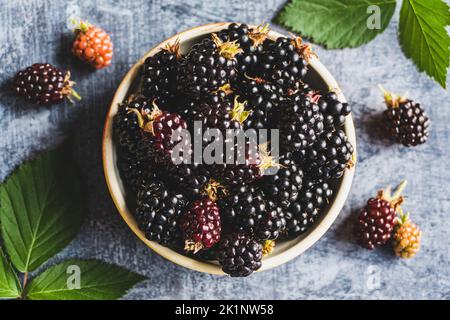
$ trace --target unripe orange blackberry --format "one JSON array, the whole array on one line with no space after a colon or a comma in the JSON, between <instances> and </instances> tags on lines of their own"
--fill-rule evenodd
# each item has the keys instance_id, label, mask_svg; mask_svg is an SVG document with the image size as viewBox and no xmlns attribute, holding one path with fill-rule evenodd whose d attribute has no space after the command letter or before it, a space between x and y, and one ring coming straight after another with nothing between
<instances>
[{"instance_id":1,"label":"unripe orange blackberry","mask_svg":"<svg viewBox=\"0 0 450 320\"><path fill-rule=\"evenodd\" d=\"M76 35L76 37L72 47L73 54L83 61L86 62L95 68L100 69L106 67L111 64L111 62L113 55L113 45L109 35L102 29L80 20L79 22L74 22L77 26L74 31Z\"/></svg>"},{"instance_id":2,"label":"unripe orange blackberry","mask_svg":"<svg viewBox=\"0 0 450 320\"><path fill-rule=\"evenodd\" d=\"M403 258L411 258L419 251L420 245L421 235L421 231L418 226L409 219L409 215L405 215L401 214L400 217L401 218L395 230L393 245L395 253L398 257Z\"/></svg>"}]
</instances>

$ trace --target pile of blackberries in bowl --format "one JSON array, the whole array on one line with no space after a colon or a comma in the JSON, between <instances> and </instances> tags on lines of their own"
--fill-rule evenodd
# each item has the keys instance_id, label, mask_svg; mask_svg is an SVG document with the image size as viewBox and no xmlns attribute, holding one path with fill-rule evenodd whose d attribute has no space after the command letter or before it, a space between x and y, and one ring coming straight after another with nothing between
<instances>
[{"instance_id":1,"label":"pile of blackberries in bowl","mask_svg":"<svg viewBox=\"0 0 450 320\"><path fill-rule=\"evenodd\" d=\"M311 232L331 205L345 175L354 164L354 130L348 138L349 105L338 98L342 96L337 87L322 92L309 85L307 79L313 62L327 73L315 56L310 46L297 37L279 37L266 26L251 27L244 24L211 24L186 31L166 41L164 46L146 57L125 79L117 93L110 112L115 165L124 189L126 206L139 233L160 248L168 248L163 255L175 262L202 271L202 264L214 264L218 270L235 277L243 277L263 268L278 247ZM224 161L209 163L198 159L190 141L181 133L188 132L191 137L200 136L200 144L205 152L216 138L199 134L194 123L200 124L202 132L213 129L225 138L217 143L229 143L228 130L277 129L278 155L271 153L274 135L251 152L247 147L233 149L233 156L244 161L230 162L225 153L214 155ZM105 163L108 184L116 204L123 215L110 174ZM345 194L334 215L313 242L324 233L342 208ZM174 162L175 150L183 149L183 162ZM350 177L345 186L347 194L351 181ZM171 258L169 253L186 259ZM130 85L132 76L137 86ZM281 263L273 262L268 268Z\"/></svg>"}]
</instances>

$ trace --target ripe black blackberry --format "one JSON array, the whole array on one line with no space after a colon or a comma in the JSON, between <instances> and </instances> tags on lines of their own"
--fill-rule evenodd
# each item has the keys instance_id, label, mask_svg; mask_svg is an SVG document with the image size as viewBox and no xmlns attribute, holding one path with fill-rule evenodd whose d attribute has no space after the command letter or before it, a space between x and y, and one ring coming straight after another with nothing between
<instances>
[{"instance_id":1,"label":"ripe black blackberry","mask_svg":"<svg viewBox=\"0 0 450 320\"><path fill-rule=\"evenodd\" d=\"M263 49L263 45L267 37L268 31L269 33L268 25L254 28L250 28L245 24L241 24L231 23L227 29L223 30L218 33L219 38L223 41L237 41L240 47L240 48L244 50L236 55L237 63L236 67L239 73L254 76L258 69L258 65Z\"/></svg>"},{"instance_id":2,"label":"ripe black blackberry","mask_svg":"<svg viewBox=\"0 0 450 320\"><path fill-rule=\"evenodd\" d=\"M158 181L154 181L149 184L141 186L137 198L137 207L135 212L135 216L138 222L139 227L145 234L146 238L164 245L169 245L180 241L181 235L179 229L178 221L187 203L184 197L181 193L176 193L170 190L163 182Z\"/></svg>"},{"instance_id":3,"label":"ripe black blackberry","mask_svg":"<svg viewBox=\"0 0 450 320\"><path fill-rule=\"evenodd\" d=\"M262 253L262 245L250 236L244 234L232 233L223 238L219 246L218 253L218 259L223 271L233 277L244 277L248 276L261 267Z\"/></svg>"},{"instance_id":4,"label":"ripe black blackberry","mask_svg":"<svg viewBox=\"0 0 450 320\"><path fill-rule=\"evenodd\" d=\"M323 182L318 184L309 181L305 182L303 187L300 191L297 202L291 204L289 208L287 209L285 214L286 222L286 237L292 239L308 230L315 222L324 208L329 202L333 194L333 191L327 182Z\"/></svg>"},{"instance_id":5,"label":"ripe black blackberry","mask_svg":"<svg viewBox=\"0 0 450 320\"><path fill-rule=\"evenodd\" d=\"M274 111L273 117L276 118L277 127L280 131L280 143L282 148L286 151L294 151L304 149L313 144L324 131L323 116L321 113L318 105L312 101L310 96L299 91L290 97L292 98L280 104L282 105Z\"/></svg>"},{"instance_id":6,"label":"ripe black blackberry","mask_svg":"<svg viewBox=\"0 0 450 320\"><path fill-rule=\"evenodd\" d=\"M154 178L157 176L157 169L155 153L149 134L145 132L140 128L138 115L131 110L146 110L148 107L148 102L145 98L139 97L133 97L128 101L121 104L113 121L113 126L114 138L118 145L118 168L124 184L135 193L141 184Z\"/></svg>"},{"instance_id":7,"label":"ripe black blackberry","mask_svg":"<svg viewBox=\"0 0 450 320\"><path fill-rule=\"evenodd\" d=\"M266 209L266 204L263 193L259 189L254 186L248 185L241 185L229 190L229 196L222 198L217 202L223 219L224 226L228 231L232 230L236 230L237 222L237 218L239 217L251 215L252 216L256 215L259 216L263 215Z\"/></svg>"},{"instance_id":8,"label":"ripe black blackberry","mask_svg":"<svg viewBox=\"0 0 450 320\"><path fill-rule=\"evenodd\" d=\"M256 130L261 129L270 129L272 126L272 121L270 114L274 107L279 106L282 101L284 101L283 91L281 87L277 85L269 83L269 82L261 78L251 78L247 76L237 78L237 80L233 85L237 94L247 101L250 109L250 113L244 124L244 128L251 128Z\"/></svg>"},{"instance_id":9,"label":"ripe black blackberry","mask_svg":"<svg viewBox=\"0 0 450 320\"><path fill-rule=\"evenodd\" d=\"M319 137L317 141L312 145L298 152L297 156L304 168L305 174L316 181L327 181L330 179L336 179L342 176L346 168L352 167L354 164L354 149L343 130L338 129L338 130L327 133Z\"/></svg>"},{"instance_id":10,"label":"ripe black blackberry","mask_svg":"<svg viewBox=\"0 0 450 320\"><path fill-rule=\"evenodd\" d=\"M225 135L227 129L241 129L243 120L248 116L248 111L245 111L246 102L242 103L238 101L238 97L236 97L233 102L228 99L219 100L216 102L203 102L198 108L198 112L195 120L201 121L204 129L217 128Z\"/></svg>"},{"instance_id":11,"label":"ripe black blackberry","mask_svg":"<svg viewBox=\"0 0 450 320\"><path fill-rule=\"evenodd\" d=\"M36 63L17 73L13 80L13 90L19 95L34 103L41 105L50 105L62 102L66 97L72 102L72 97L78 100L82 99L72 88L75 83L70 80L70 71L65 72L58 68L48 63Z\"/></svg>"},{"instance_id":12,"label":"ripe black blackberry","mask_svg":"<svg viewBox=\"0 0 450 320\"><path fill-rule=\"evenodd\" d=\"M235 41L229 41L223 42L217 35L213 33L210 38L207 38L198 43L195 43L185 58L181 61L177 77L178 86L178 90L188 95L197 97L200 96L208 96L233 79L236 75L235 67L236 61L235 55L243 51Z\"/></svg>"},{"instance_id":13,"label":"ripe black blackberry","mask_svg":"<svg viewBox=\"0 0 450 320\"><path fill-rule=\"evenodd\" d=\"M324 124L325 128L330 129L337 129L343 126L345 122L345 117L351 112L351 108L348 103L344 103L340 102L336 93L331 91L318 99L318 104L324 118Z\"/></svg>"},{"instance_id":14,"label":"ripe black blackberry","mask_svg":"<svg viewBox=\"0 0 450 320\"><path fill-rule=\"evenodd\" d=\"M238 227L236 229L240 232L251 235L255 239L260 241L271 240L275 240L285 231L286 225L286 221L284 212L281 207L269 200L263 199L265 208L262 212L254 211L256 212L244 212L244 214L238 215L236 221Z\"/></svg>"},{"instance_id":15,"label":"ripe black blackberry","mask_svg":"<svg viewBox=\"0 0 450 320\"><path fill-rule=\"evenodd\" d=\"M430 120L427 115L421 104L412 101L403 97L398 97L389 92L385 92L383 88L387 109L383 113L383 117L385 125L393 139L397 142L409 147L410 146L416 146L424 143L428 140L429 132Z\"/></svg>"},{"instance_id":16,"label":"ripe black blackberry","mask_svg":"<svg viewBox=\"0 0 450 320\"><path fill-rule=\"evenodd\" d=\"M233 187L246 184L250 184L257 180L261 179L265 175L266 171L279 166L276 159L272 157L270 153L267 149L267 144L262 144L253 149L252 144L248 143L243 146L237 144L234 153L234 159L226 158L228 162L222 165L216 165L214 168L214 173L220 180L224 185Z\"/></svg>"},{"instance_id":17,"label":"ripe black blackberry","mask_svg":"<svg viewBox=\"0 0 450 320\"><path fill-rule=\"evenodd\" d=\"M177 87L176 76L179 63L182 57L179 50L180 46L178 39L173 44L169 44L164 48L153 56L147 58L144 63L142 70L141 93L147 98L151 100L156 99L157 104L164 109L171 111L176 111L178 101L176 101L177 94L176 87Z\"/></svg>"},{"instance_id":18,"label":"ripe black blackberry","mask_svg":"<svg viewBox=\"0 0 450 320\"><path fill-rule=\"evenodd\" d=\"M222 135L224 147L223 146L224 153L220 155L213 154L213 156L221 157L223 162L226 162L225 155L226 155L225 148L229 142L229 140L226 135L226 131L229 129L243 129L242 124L249 115L249 111L245 109L246 102L239 102L237 95L233 102L228 98L221 98L216 95L213 95L214 98L208 98L204 101L199 101L198 105L194 104L190 112L190 114L195 121L200 121L202 126L199 129L200 132L194 132L193 135L198 134L207 133L209 129L210 134L214 134L213 129L218 129ZM213 139L213 135L210 136L203 134L203 147L206 147ZM231 142L233 149L232 151L235 151L233 142Z\"/></svg>"},{"instance_id":19,"label":"ripe black blackberry","mask_svg":"<svg viewBox=\"0 0 450 320\"><path fill-rule=\"evenodd\" d=\"M284 209L289 207L291 203L295 202L302 187L303 175L303 171L294 160L292 154L288 153L279 158L279 165L275 174L268 175L261 181L261 185L267 196L279 206Z\"/></svg>"},{"instance_id":20,"label":"ripe black blackberry","mask_svg":"<svg viewBox=\"0 0 450 320\"><path fill-rule=\"evenodd\" d=\"M122 149L118 156L118 166L119 172L122 178L124 185L128 188L135 194L137 192L141 185L145 184L159 178L160 176L158 172L159 171L157 166L149 160L140 160L139 157L135 154L130 153Z\"/></svg>"},{"instance_id":21,"label":"ripe black blackberry","mask_svg":"<svg viewBox=\"0 0 450 320\"><path fill-rule=\"evenodd\" d=\"M146 107L147 102L143 99L137 98L138 99L133 99L120 105L117 113L114 118L113 123L113 130L115 138L119 146L128 152L133 154L136 152L139 142L142 137L141 128L140 128L138 115L131 111L131 109L141 110Z\"/></svg>"},{"instance_id":22,"label":"ripe black blackberry","mask_svg":"<svg viewBox=\"0 0 450 320\"><path fill-rule=\"evenodd\" d=\"M229 121L229 113L232 109L232 105L226 94L223 90L219 90L206 97L190 97L185 101L183 102L183 106L179 112L188 125L188 129L190 130L192 135L194 132L194 121L202 121L202 125L205 125L207 122L205 115L209 113L206 111L210 108L212 109L216 109L216 114L219 115L220 113L220 109L226 109L229 111L226 116ZM223 87L227 87L228 89L228 84Z\"/></svg>"},{"instance_id":23,"label":"ripe black blackberry","mask_svg":"<svg viewBox=\"0 0 450 320\"><path fill-rule=\"evenodd\" d=\"M259 187L248 185L242 185L230 190L230 195L218 201L218 203L223 221L224 229L228 231L236 231L251 235L258 240L275 240L284 230L286 224L283 211L271 201L266 198L263 191Z\"/></svg>"},{"instance_id":24,"label":"ripe black blackberry","mask_svg":"<svg viewBox=\"0 0 450 320\"><path fill-rule=\"evenodd\" d=\"M406 180L396 188L395 192L392 196L391 193L390 186L384 190L380 190L375 198L370 198L367 202L366 206L360 212L355 228L356 237L361 245L365 248L371 250L378 246L385 245L389 240L393 234L394 228L397 223L397 210L401 211L400 205L403 201L401 194L406 184Z\"/></svg>"},{"instance_id":25,"label":"ripe black blackberry","mask_svg":"<svg viewBox=\"0 0 450 320\"><path fill-rule=\"evenodd\" d=\"M223 186L213 179L212 169L210 165L193 163L191 164L169 165L165 168L168 181L173 188L182 192L191 200L197 200L205 196L215 200L224 196L227 192L224 186Z\"/></svg>"},{"instance_id":26,"label":"ripe black blackberry","mask_svg":"<svg viewBox=\"0 0 450 320\"><path fill-rule=\"evenodd\" d=\"M306 75L310 57L312 56L311 46L303 43L300 37L290 39L284 37L280 37L275 41L269 42L266 46L265 52L261 66L263 78L279 85L284 89L286 93L291 90L299 89L300 85L299 81Z\"/></svg>"}]
</instances>

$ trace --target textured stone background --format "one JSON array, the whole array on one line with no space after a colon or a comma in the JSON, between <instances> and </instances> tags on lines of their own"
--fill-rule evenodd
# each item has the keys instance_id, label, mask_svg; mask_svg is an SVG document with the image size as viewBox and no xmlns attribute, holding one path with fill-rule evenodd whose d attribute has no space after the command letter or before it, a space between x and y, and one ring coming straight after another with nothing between
<instances>
[{"instance_id":1,"label":"textured stone background","mask_svg":"<svg viewBox=\"0 0 450 320\"><path fill-rule=\"evenodd\" d=\"M106 113L113 94L121 79L136 60L155 44L180 31L194 26L217 21L238 21L258 24L272 19L286 0L166 1L129 0L125 1L78 1L0 0L0 180L4 179L14 167L40 151L71 137L89 189L90 215L76 240L55 259L71 256L102 259L125 266L148 276L150 280L135 288L126 297L130 299L232 299L258 298L289 299L322 298L341 299L450 298L450 219L450 173L449 166L450 106L448 93L416 70L413 64L403 56L396 39L398 16L394 17L388 30L369 44L358 49L331 51L317 48L318 55L341 85L352 106L357 130L359 160L353 187L345 207L334 225L314 247L298 258L276 269L254 275L246 279L233 279L202 274L179 267L155 254L134 236L119 216L106 189L101 164L101 134ZM409 179L407 207L423 230L423 247L418 257L410 261L397 260L387 249L369 253L355 245L351 235L351 223L360 206L379 188L389 183L395 183L405 178ZM77 90L85 98L75 106L65 104L48 108L36 108L11 95L7 89L7 82L19 69L44 60L72 70L73 78L78 81ZM390 144L375 123L383 107L382 97L376 87L377 82L401 93L408 90L412 98L422 102L433 120L431 137L426 145L413 149L408 149ZM69 52L71 37L68 21L70 16L82 17L100 25L111 33L115 48L113 65L105 70L95 72L75 60ZM380 286L370 286L371 278L381 278Z\"/></svg>"}]
</instances>

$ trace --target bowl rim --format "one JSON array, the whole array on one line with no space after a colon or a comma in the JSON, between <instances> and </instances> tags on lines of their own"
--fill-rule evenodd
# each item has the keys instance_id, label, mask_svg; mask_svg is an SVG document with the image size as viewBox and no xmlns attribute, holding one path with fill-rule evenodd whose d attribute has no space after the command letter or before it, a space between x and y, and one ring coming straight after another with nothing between
<instances>
[{"instance_id":1,"label":"bowl rim","mask_svg":"<svg viewBox=\"0 0 450 320\"><path fill-rule=\"evenodd\" d=\"M102 161L106 183L113 202L125 222L138 238L154 251L168 260L176 264L196 271L218 275L225 275L219 265L194 259L145 238L144 234L138 227L132 213L128 211L126 204L125 197L120 188L119 177L116 167L112 137L112 118L116 113L118 104L125 98L145 59L149 56L153 55L166 45L178 39L182 42L195 37L218 31L227 27L232 22L216 22L194 27L180 32L156 45L144 54L130 69L124 77L117 88L107 113L102 136ZM273 257L269 256L264 258L262 266L257 272L268 270L283 264L295 258L307 250L320 239L331 226L341 211L349 194L355 171L355 165L350 169L346 170L340 182L333 202L331 202L327 212L316 225L311 228L307 235L289 248ZM346 101L345 97L336 80L321 62L314 55L310 61L310 65L328 86L336 90L341 101ZM356 135L351 113L346 118L344 128L349 140L354 147L354 154L356 158ZM273 39L283 36L281 33L271 30L268 36Z\"/></svg>"}]
</instances>

